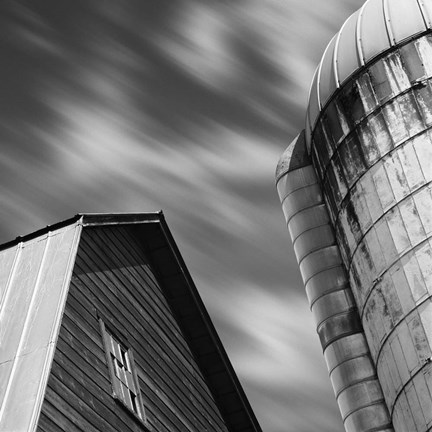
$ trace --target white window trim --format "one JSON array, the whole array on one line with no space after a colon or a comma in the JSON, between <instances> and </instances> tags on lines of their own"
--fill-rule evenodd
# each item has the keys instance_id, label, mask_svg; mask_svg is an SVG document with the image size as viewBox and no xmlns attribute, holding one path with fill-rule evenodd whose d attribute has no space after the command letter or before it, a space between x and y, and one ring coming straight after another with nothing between
<instances>
[{"instance_id":1,"label":"white window trim","mask_svg":"<svg viewBox=\"0 0 432 432\"><path fill-rule=\"evenodd\" d=\"M104 321L100 318L99 320L102 334L107 363L110 375L113 397L120 402L136 417L148 427L147 421L137 375L132 349L122 342L123 341L106 328Z\"/></svg>"}]
</instances>

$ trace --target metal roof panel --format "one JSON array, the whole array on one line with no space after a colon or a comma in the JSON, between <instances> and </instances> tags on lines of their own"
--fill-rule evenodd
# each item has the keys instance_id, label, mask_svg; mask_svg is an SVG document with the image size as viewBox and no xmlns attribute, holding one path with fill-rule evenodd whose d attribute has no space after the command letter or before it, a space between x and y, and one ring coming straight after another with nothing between
<instances>
[{"instance_id":1,"label":"metal roof panel","mask_svg":"<svg viewBox=\"0 0 432 432\"><path fill-rule=\"evenodd\" d=\"M388 9L389 13L388 20L388 24L392 27L393 42L398 43L409 37L425 31L426 29L425 23L420 9L416 0L390 0L388 4L389 5Z\"/></svg>"},{"instance_id":2,"label":"metal roof panel","mask_svg":"<svg viewBox=\"0 0 432 432\"><path fill-rule=\"evenodd\" d=\"M432 3L428 0L418 0L419 6L422 12L423 17L427 28L432 28Z\"/></svg>"},{"instance_id":3,"label":"metal roof panel","mask_svg":"<svg viewBox=\"0 0 432 432\"><path fill-rule=\"evenodd\" d=\"M60 326L61 317L67 293L81 227L78 220L71 225L52 231L47 231L36 237L31 237L15 246L3 250L0 254L5 265L0 267L0 280L5 281L3 300L0 305L0 339L2 343L0 354L0 423L2 430L34 430L45 390L54 351L54 347Z\"/></svg>"},{"instance_id":4,"label":"metal roof panel","mask_svg":"<svg viewBox=\"0 0 432 432\"><path fill-rule=\"evenodd\" d=\"M386 19L384 13L384 4L383 0L369 0L364 6L359 31L360 43L363 56L363 60L365 63L380 53L390 48L391 44L389 39Z\"/></svg>"},{"instance_id":5,"label":"metal roof panel","mask_svg":"<svg viewBox=\"0 0 432 432\"><path fill-rule=\"evenodd\" d=\"M308 113L309 120L312 130L314 127L317 119L319 115L321 110L321 106L319 101L318 88L318 82L319 68L317 68L314 75L309 96Z\"/></svg>"},{"instance_id":6,"label":"metal roof panel","mask_svg":"<svg viewBox=\"0 0 432 432\"><path fill-rule=\"evenodd\" d=\"M350 16L341 29L339 33L339 40L337 46L337 50L335 54L337 66L337 72L339 84L343 83L352 73L353 70L356 70L361 67L360 58L358 50L358 44L356 31L360 10Z\"/></svg>"},{"instance_id":7,"label":"metal roof panel","mask_svg":"<svg viewBox=\"0 0 432 432\"><path fill-rule=\"evenodd\" d=\"M336 37L331 40L324 53L321 61L312 81L306 121L306 139L307 147L310 148L311 142L311 136L320 112L338 88L367 63L394 46L402 43L411 37L415 37L432 27L432 2L424 0L367 0L361 9L356 12L347 19Z\"/></svg>"},{"instance_id":8,"label":"metal roof panel","mask_svg":"<svg viewBox=\"0 0 432 432\"><path fill-rule=\"evenodd\" d=\"M319 88L320 102L323 107L327 101L337 88L337 82L334 59L335 49L336 44L337 40L337 35L335 35L328 45L322 59L321 64L321 70L319 80Z\"/></svg>"}]
</instances>

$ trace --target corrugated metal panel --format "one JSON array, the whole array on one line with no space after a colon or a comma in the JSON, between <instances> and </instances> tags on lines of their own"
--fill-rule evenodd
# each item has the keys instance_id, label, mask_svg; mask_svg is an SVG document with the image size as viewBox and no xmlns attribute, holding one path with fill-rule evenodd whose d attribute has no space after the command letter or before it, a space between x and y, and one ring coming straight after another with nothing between
<instances>
[{"instance_id":1,"label":"corrugated metal panel","mask_svg":"<svg viewBox=\"0 0 432 432\"><path fill-rule=\"evenodd\" d=\"M11 431L33 431L35 427L53 353L63 307L65 300L80 230L79 222L74 224L40 236L3 251L1 255L6 265L0 267L0 280L2 284L3 300L0 307L0 339L1 343L0 360L0 429Z\"/></svg>"}]
</instances>

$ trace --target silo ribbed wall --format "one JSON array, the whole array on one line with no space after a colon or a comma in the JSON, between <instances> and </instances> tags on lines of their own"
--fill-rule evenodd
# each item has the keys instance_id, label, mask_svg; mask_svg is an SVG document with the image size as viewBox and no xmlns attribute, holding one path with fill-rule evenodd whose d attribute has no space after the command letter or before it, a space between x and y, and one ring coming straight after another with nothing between
<instances>
[{"instance_id":1,"label":"silo ribbed wall","mask_svg":"<svg viewBox=\"0 0 432 432\"><path fill-rule=\"evenodd\" d=\"M351 432L377 431L392 432L391 421L367 344L357 308L355 304L347 275L343 266L339 250L326 206L323 200L322 191L315 170L308 157L303 133L288 148L280 162L277 175L277 188L312 312L314 316L318 333L324 353L330 377L346 431Z\"/></svg>"},{"instance_id":2,"label":"silo ribbed wall","mask_svg":"<svg viewBox=\"0 0 432 432\"><path fill-rule=\"evenodd\" d=\"M352 289L376 369L396 431L426 431L432 428L432 188L432 35L423 35L382 55L364 67L337 91L321 112L312 134L311 156L320 179L344 263L349 275Z\"/></svg>"}]
</instances>

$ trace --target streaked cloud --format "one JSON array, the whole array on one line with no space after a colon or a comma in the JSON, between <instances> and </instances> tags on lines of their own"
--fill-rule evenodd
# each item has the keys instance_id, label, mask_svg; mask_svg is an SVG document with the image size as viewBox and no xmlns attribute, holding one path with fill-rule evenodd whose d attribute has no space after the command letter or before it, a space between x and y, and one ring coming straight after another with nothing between
<instances>
[{"instance_id":1,"label":"streaked cloud","mask_svg":"<svg viewBox=\"0 0 432 432\"><path fill-rule=\"evenodd\" d=\"M6 0L0 4L0 50L6 61L0 72L0 137L2 144L0 191L2 195L0 237L3 242L79 212L151 211L163 209L178 244L222 338L265 432L343 431L328 379L275 190L273 175L279 155L302 127L309 84L324 46L348 15L361 6L362 0L303 1L299 0L256 0L234 3L188 0L109 0L105 2L42 0L33 3Z\"/></svg>"}]
</instances>

